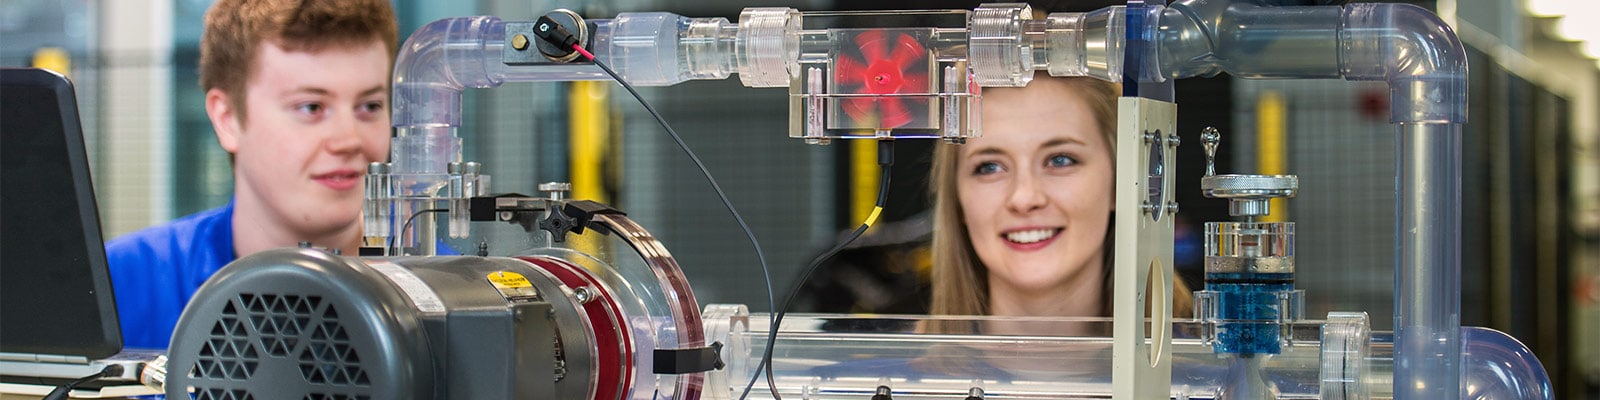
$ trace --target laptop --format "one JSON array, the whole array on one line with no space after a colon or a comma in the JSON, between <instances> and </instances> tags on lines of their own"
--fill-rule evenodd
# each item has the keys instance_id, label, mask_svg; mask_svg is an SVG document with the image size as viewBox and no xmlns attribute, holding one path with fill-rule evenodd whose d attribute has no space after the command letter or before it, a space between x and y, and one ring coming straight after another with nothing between
<instances>
[{"instance_id":1,"label":"laptop","mask_svg":"<svg viewBox=\"0 0 1600 400\"><path fill-rule=\"evenodd\" d=\"M123 374L97 382L87 391L74 391L73 396L94 396L99 386L137 384L142 362L154 358L157 353L123 354L121 336L75 95L70 80L58 74L40 69L0 68L0 251L0 392L44 394L53 386L99 372L109 363L123 364Z\"/></svg>"}]
</instances>

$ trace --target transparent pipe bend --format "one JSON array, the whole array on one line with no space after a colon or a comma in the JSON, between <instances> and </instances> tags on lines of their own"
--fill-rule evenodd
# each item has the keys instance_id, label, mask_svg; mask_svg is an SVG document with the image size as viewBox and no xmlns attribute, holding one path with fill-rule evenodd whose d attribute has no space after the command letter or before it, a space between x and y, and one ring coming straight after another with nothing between
<instances>
[{"instance_id":1,"label":"transparent pipe bend","mask_svg":"<svg viewBox=\"0 0 1600 400\"><path fill-rule=\"evenodd\" d=\"M870 399L878 386L888 386L896 397L963 398L979 387L987 399L1032 399L1109 398L1111 391L1111 338L1100 333L1110 333L1110 318L1029 318L789 314L777 338L772 366L776 387L785 398L830 399ZM1259 365L1259 378L1269 383L1272 398L1368 399L1392 397L1393 335L1365 330L1364 316L1359 326L1306 321L1289 324L1291 343L1282 354L1245 361ZM1462 394L1471 399L1547 399L1552 395L1546 372L1524 345L1504 333L1484 328L1463 328L1466 367ZM705 399L736 399L750 378L768 338L766 314L748 314L743 305L711 305L703 313L708 341L721 342L725 368L707 373ZM1198 321L1174 321L1174 370L1172 386L1173 398L1216 399L1244 363L1217 354L1196 335L1201 331ZM757 382L750 398L771 398L764 382ZM1345 390L1330 390L1334 384Z\"/></svg>"}]
</instances>

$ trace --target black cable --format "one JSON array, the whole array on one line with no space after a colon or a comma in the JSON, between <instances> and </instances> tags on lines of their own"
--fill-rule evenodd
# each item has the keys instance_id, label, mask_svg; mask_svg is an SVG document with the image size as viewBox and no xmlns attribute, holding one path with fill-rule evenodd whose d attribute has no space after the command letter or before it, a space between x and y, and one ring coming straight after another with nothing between
<instances>
[{"instance_id":1,"label":"black cable","mask_svg":"<svg viewBox=\"0 0 1600 400\"><path fill-rule=\"evenodd\" d=\"M43 398L43 400L63 400L67 399L70 392L80 385L100 379L104 377L121 375L123 372L123 366L116 364L109 364L100 371L94 374L70 381L62 385L58 386Z\"/></svg>"},{"instance_id":2,"label":"black cable","mask_svg":"<svg viewBox=\"0 0 1600 400\"><path fill-rule=\"evenodd\" d=\"M449 209L432 208L417 211L407 218L399 232L394 232L394 235L391 237L390 248L395 248L398 244L397 242L404 233L408 231L410 227L417 217L425 213L436 212L445 212ZM397 256L400 254L394 254L390 256Z\"/></svg>"},{"instance_id":3,"label":"black cable","mask_svg":"<svg viewBox=\"0 0 1600 400\"><path fill-rule=\"evenodd\" d=\"M889 190L893 158L893 140L878 140L878 160L881 174L879 191L874 210L863 223L841 242L812 260L799 280L795 283L769 329L767 345L764 352L762 362L757 371L758 375L764 367L767 384L775 400L782 400L776 387L771 365L773 349L779 327L790 307L804 285L822 263L836 254L858 238L876 222L886 202ZM744 399L751 387L747 387L739 399Z\"/></svg>"},{"instance_id":4,"label":"black cable","mask_svg":"<svg viewBox=\"0 0 1600 400\"><path fill-rule=\"evenodd\" d=\"M776 309L776 304L770 271L761 246L753 233L704 164L665 120L635 89L614 71L581 46L574 44L572 48L580 53L609 75L619 84L638 100L641 105L647 110L694 163L710 184L719 199L732 215L755 249L767 288L769 308ZM552 30L556 36L539 35L542 39L558 44L565 42L565 30L558 27ZM771 322L776 326L777 316L769 316ZM750 385L752 386L759 375L752 375ZM771 355L770 341L765 354ZM748 394L749 385L744 393ZM756 374L761 373L758 368Z\"/></svg>"}]
</instances>

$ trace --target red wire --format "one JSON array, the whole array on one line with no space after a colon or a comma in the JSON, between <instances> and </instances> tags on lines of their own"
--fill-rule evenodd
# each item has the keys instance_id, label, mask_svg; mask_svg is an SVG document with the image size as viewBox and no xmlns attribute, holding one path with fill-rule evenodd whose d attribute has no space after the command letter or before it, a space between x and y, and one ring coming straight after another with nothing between
<instances>
[{"instance_id":1,"label":"red wire","mask_svg":"<svg viewBox=\"0 0 1600 400\"><path fill-rule=\"evenodd\" d=\"M573 49L580 53L591 61L595 59L594 55L593 55L582 47L580 45L574 44Z\"/></svg>"}]
</instances>

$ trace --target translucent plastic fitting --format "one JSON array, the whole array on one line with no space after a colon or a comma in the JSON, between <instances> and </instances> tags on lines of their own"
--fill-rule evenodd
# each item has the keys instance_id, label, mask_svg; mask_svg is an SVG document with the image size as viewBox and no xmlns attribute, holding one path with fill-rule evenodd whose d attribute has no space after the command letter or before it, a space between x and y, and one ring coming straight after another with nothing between
<instances>
[{"instance_id":1,"label":"translucent plastic fitting","mask_svg":"<svg viewBox=\"0 0 1600 400\"><path fill-rule=\"evenodd\" d=\"M378 243L365 243L364 246L383 245L382 240L391 236L390 229L390 217L393 195L388 191L391 187L389 180L390 176L389 163L373 162L368 165L364 183L366 192L364 196L363 223L363 235L367 238L378 238Z\"/></svg>"},{"instance_id":2,"label":"translucent plastic fitting","mask_svg":"<svg viewBox=\"0 0 1600 400\"><path fill-rule=\"evenodd\" d=\"M1031 80L1033 67L1032 47L1024 42L1023 28L1032 20L1032 8L1025 4L985 4L973 10L969 18L968 50L974 76L973 80L979 85L987 87L1004 86L1021 87Z\"/></svg>"},{"instance_id":3,"label":"translucent plastic fitting","mask_svg":"<svg viewBox=\"0 0 1600 400\"><path fill-rule=\"evenodd\" d=\"M893 395L920 398L963 398L976 386L989 399L1038 399L1109 398L1111 386L1110 318L1063 318L868 316L789 313L778 336L773 361L774 382L783 398L832 399L869 399L879 385L889 386ZM1363 399L1392 397L1389 383L1393 368L1393 338L1386 332L1371 332L1362 313L1334 313L1328 321L1304 321L1291 324L1290 344L1282 354L1258 357L1258 378L1269 385L1271 398ZM1499 332L1483 328L1464 328L1463 335L1467 357L1466 385L1474 398L1547 398L1550 392L1546 373L1522 344ZM768 338L766 314L745 314L742 306L711 305L704 312L707 340L725 343L722 355L728 368L707 373L706 399L736 399L751 377ZM1219 357L1195 335L1202 325L1191 320L1174 321L1172 393L1175 398L1217 399L1237 365L1228 357ZM758 382L750 398L771 398L763 382Z\"/></svg>"},{"instance_id":4,"label":"translucent plastic fitting","mask_svg":"<svg viewBox=\"0 0 1600 400\"><path fill-rule=\"evenodd\" d=\"M1294 223L1208 222L1205 226L1206 272L1211 273L1294 273Z\"/></svg>"},{"instance_id":5,"label":"translucent plastic fitting","mask_svg":"<svg viewBox=\"0 0 1600 400\"><path fill-rule=\"evenodd\" d=\"M1044 69L1054 76L1087 76L1115 82L1122 80L1124 42L1126 25L1125 7L1107 7L1087 13L1054 13L1047 16L1044 26L1031 23L1028 35L1043 40L1034 40L1033 59L1034 69Z\"/></svg>"},{"instance_id":6,"label":"translucent plastic fitting","mask_svg":"<svg viewBox=\"0 0 1600 400\"><path fill-rule=\"evenodd\" d=\"M791 74L798 70L798 60L801 24L801 15L797 10L789 8L746 8L741 13L736 39L740 50L737 56L737 72L742 83L748 87L787 87L792 79Z\"/></svg>"},{"instance_id":7,"label":"translucent plastic fitting","mask_svg":"<svg viewBox=\"0 0 1600 400\"><path fill-rule=\"evenodd\" d=\"M486 189L488 176L481 174L481 164L474 162L452 163L447 167L449 175L448 194L446 198L449 203L448 209L449 217L448 229L450 238L466 238L470 233L470 202L472 197L485 195L480 189Z\"/></svg>"}]
</instances>

